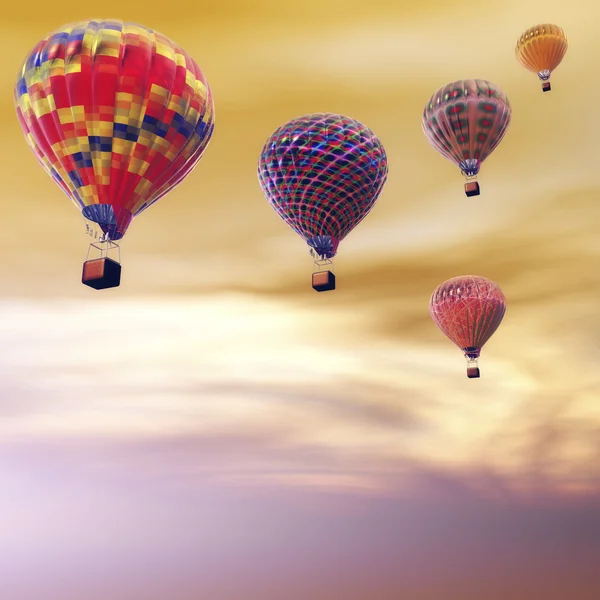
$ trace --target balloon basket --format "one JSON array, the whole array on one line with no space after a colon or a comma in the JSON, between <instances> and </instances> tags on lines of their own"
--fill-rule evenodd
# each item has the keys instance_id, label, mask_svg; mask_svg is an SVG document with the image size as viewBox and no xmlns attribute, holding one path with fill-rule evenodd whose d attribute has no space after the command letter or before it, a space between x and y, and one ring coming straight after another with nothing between
<instances>
[{"instance_id":1,"label":"balloon basket","mask_svg":"<svg viewBox=\"0 0 600 600\"><path fill-rule=\"evenodd\" d=\"M551 85L549 81L547 81L542 83L542 91L545 92L551 91Z\"/></svg>"},{"instance_id":2,"label":"balloon basket","mask_svg":"<svg viewBox=\"0 0 600 600\"><path fill-rule=\"evenodd\" d=\"M327 266L332 265L332 260L328 259L314 260L314 271L312 275L312 286L315 291L320 292L335 290L336 287L335 282L335 276L332 270L328 270Z\"/></svg>"},{"instance_id":3,"label":"balloon basket","mask_svg":"<svg viewBox=\"0 0 600 600\"><path fill-rule=\"evenodd\" d=\"M479 185L477 181L471 181L466 183L465 183L464 187L466 196L471 197L480 195L480 189Z\"/></svg>"},{"instance_id":4,"label":"balloon basket","mask_svg":"<svg viewBox=\"0 0 600 600\"><path fill-rule=\"evenodd\" d=\"M467 370L467 377L470 378L480 378L480 371L478 367L468 367Z\"/></svg>"},{"instance_id":5,"label":"balloon basket","mask_svg":"<svg viewBox=\"0 0 600 600\"><path fill-rule=\"evenodd\" d=\"M87 258L83 265L82 283L96 290L107 289L119 286L121 277L120 250L118 245L111 241L108 240L91 243L89 248ZM108 255L112 252L118 258L116 260ZM94 258L89 258L91 253Z\"/></svg>"},{"instance_id":6,"label":"balloon basket","mask_svg":"<svg viewBox=\"0 0 600 600\"><path fill-rule=\"evenodd\" d=\"M335 290L335 275L331 271L327 270L313 273L312 278L312 288L318 292L321 292Z\"/></svg>"},{"instance_id":7,"label":"balloon basket","mask_svg":"<svg viewBox=\"0 0 600 600\"><path fill-rule=\"evenodd\" d=\"M467 377L470 378L479 378L480 376L480 371L476 360L467 360Z\"/></svg>"}]
</instances>

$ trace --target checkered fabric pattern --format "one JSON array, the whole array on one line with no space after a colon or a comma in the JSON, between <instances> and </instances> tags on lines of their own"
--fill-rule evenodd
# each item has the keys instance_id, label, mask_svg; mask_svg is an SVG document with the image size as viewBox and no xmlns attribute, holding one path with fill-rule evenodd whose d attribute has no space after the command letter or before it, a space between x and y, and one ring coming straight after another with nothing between
<instances>
[{"instance_id":1,"label":"checkered fabric pattern","mask_svg":"<svg viewBox=\"0 0 600 600\"><path fill-rule=\"evenodd\" d=\"M214 126L214 107L210 88L198 66L181 48L164 36L140 25L114 20L92 20L66 25L48 35L37 44L23 62L15 88L15 100L18 118L28 143L40 163L86 217L99 223L115 239L122 237L133 217L141 213L184 179L201 157L212 135Z\"/></svg>"},{"instance_id":2,"label":"checkered fabric pattern","mask_svg":"<svg viewBox=\"0 0 600 600\"><path fill-rule=\"evenodd\" d=\"M336 114L320 113L296 118L278 128L267 141L259 158L258 173L260 184L270 204L284 221L322 255L329 257L335 255L339 242L368 214L378 197L386 180L388 171L386 153L381 143L371 130L354 119Z\"/></svg>"},{"instance_id":3,"label":"checkered fabric pattern","mask_svg":"<svg viewBox=\"0 0 600 600\"><path fill-rule=\"evenodd\" d=\"M479 356L481 349L497 329L501 322L505 313L506 303L503 293L497 284L483 277L475 276L459 276L444 282L433 292L430 302L430 313L432 318L441 331L471 359L475 359Z\"/></svg>"},{"instance_id":4,"label":"checkered fabric pattern","mask_svg":"<svg viewBox=\"0 0 600 600\"><path fill-rule=\"evenodd\" d=\"M476 161L477 165L483 162L498 145L506 133L511 117L511 108L506 95L499 87L488 81L471 79L452 82L441 88L433 95L426 105L422 117L422 127L425 135L432 146L445 157L462 168L463 161Z\"/></svg>"}]
</instances>

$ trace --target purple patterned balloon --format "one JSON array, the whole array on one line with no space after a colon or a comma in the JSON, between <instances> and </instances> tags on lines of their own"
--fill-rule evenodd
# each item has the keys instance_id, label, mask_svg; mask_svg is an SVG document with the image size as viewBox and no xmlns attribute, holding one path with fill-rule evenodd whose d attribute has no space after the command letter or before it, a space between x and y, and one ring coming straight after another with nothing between
<instances>
[{"instance_id":1,"label":"purple patterned balloon","mask_svg":"<svg viewBox=\"0 0 600 600\"><path fill-rule=\"evenodd\" d=\"M260 156L258 171L260 184L269 202L282 219L308 243L321 258L330 258L335 256L339 242L368 214L378 197L387 178L387 158L382 144L370 129L354 119L336 114L320 113L296 118L277 129L267 141Z\"/></svg>"}]
</instances>

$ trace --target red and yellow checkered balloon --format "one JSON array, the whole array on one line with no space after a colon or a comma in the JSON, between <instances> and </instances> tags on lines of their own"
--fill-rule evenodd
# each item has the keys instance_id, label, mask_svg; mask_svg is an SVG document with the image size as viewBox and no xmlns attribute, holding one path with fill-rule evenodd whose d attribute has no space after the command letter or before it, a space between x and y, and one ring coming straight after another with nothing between
<instances>
[{"instance_id":1,"label":"red and yellow checkered balloon","mask_svg":"<svg viewBox=\"0 0 600 600\"><path fill-rule=\"evenodd\" d=\"M198 162L211 139L214 127L214 106L210 88L198 65L182 48L161 34L136 24L113 20L92 20L66 25L48 35L37 44L23 62L15 88L17 114L28 143L40 163L88 219L99 224L109 240L123 237L133 217L141 213L184 179Z\"/></svg>"}]
</instances>

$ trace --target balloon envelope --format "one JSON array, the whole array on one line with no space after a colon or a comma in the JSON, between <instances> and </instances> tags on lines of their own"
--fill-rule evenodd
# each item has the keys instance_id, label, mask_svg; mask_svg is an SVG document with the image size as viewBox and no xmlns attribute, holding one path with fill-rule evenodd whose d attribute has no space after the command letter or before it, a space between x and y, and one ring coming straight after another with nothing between
<instances>
[{"instance_id":1,"label":"balloon envelope","mask_svg":"<svg viewBox=\"0 0 600 600\"><path fill-rule=\"evenodd\" d=\"M113 20L89 20L65 25L47 36L36 45L24 61L15 88L15 100L18 118L27 140L39 162L88 219L99 224L109 239L117 240L123 236L132 219L181 182L197 163L211 138L214 126L214 109L211 91L197 64L182 48L161 34L136 24Z\"/></svg>"},{"instance_id":2,"label":"balloon envelope","mask_svg":"<svg viewBox=\"0 0 600 600\"><path fill-rule=\"evenodd\" d=\"M538 74L541 80L548 80L552 71L556 69L561 62L568 48L568 43L566 35L560 27L550 24L541 24L530 28L522 34L517 42L515 51L517 59L529 70Z\"/></svg>"},{"instance_id":3,"label":"balloon envelope","mask_svg":"<svg viewBox=\"0 0 600 600\"><path fill-rule=\"evenodd\" d=\"M505 297L498 285L486 278L477 276L459 276L444 282L433 292L430 302L430 313L432 318L441 331L465 353L468 358L475 359L479 356L481 349L497 329L501 322L505 313L506 305Z\"/></svg>"},{"instance_id":4,"label":"balloon envelope","mask_svg":"<svg viewBox=\"0 0 600 600\"><path fill-rule=\"evenodd\" d=\"M470 79L452 82L436 91L426 105L422 117L422 126L425 136L433 147L445 157L457 165L466 176L476 176L481 164L497 146L503 138L510 122L511 110L506 94L497 86L490 82L483 80Z\"/></svg>"},{"instance_id":5,"label":"balloon envelope","mask_svg":"<svg viewBox=\"0 0 600 600\"><path fill-rule=\"evenodd\" d=\"M338 114L320 113L296 118L278 128L266 142L259 159L258 174L260 184L269 202L282 219L314 249L318 255L329 258L335 255L339 243L370 211L379 195L387 177L387 158L382 144L372 131L356 120Z\"/></svg>"}]
</instances>

